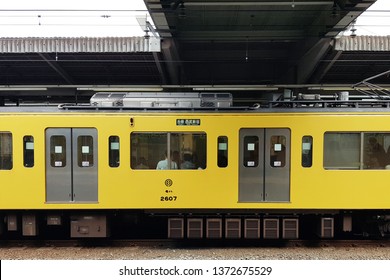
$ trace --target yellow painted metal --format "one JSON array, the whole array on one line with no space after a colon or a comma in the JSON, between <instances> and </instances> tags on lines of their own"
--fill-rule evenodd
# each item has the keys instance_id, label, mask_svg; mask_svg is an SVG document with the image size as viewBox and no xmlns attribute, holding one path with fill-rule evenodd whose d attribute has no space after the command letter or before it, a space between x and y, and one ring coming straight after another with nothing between
<instances>
[{"instance_id":1,"label":"yellow painted metal","mask_svg":"<svg viewBox=\"0 0 390 280\"><path fill-rule=\"evenodd\" d=\"M13 170L0 170L0 209L200 209L383 209L390 209L390 170L323 170L323 140L325 131L359 132L363 131L390 132L390 114L365 114L297 113L293 114L241 113L172 113L48 113L0 114L0 132L11 132L13 137ZM98 166L98 203L45 203L45 128L77 128L96 128L98 132L99 161ZM291 201L282 203L269 202L261 203L238 203L239 133L240 128L291 128L291 168L290 172L291 192ZM130 165L130 132L168 132L198 131L207 133L207 168L203 170L131 170ZM111 135L119 135L121 146L121 161L119 168L111 168L108 164L108 140ZM301 142L304 135L311 135L313 139L313 167L304 169L301 164ZM225 168L217 168L217 136L227 136L229 140L229 165ZM23 167L23 138L26 134L34 136L35 164L33 168ZM176 118L201 119L201 126L176 126ZM165 184L166 179L171 179L173 183L169 188ZM169 201L169 196L176 196L174 201Z\"/></svg>"}]
</instances>

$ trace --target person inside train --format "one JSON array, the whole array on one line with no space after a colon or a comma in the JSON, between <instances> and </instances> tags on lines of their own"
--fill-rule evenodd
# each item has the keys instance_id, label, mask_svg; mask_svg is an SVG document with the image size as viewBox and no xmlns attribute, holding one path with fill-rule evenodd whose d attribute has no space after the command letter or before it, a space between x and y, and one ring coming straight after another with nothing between
<instances>
[{"instance_id":1,"label":"person inside train","mask_svg":"<svg viewBox=\"0 0 390 280\"><path fill-rule=\"evenodd\" d=\"M149 169L149 166L148 166L145 158L144 157L140 157L138 161L138 163L136 167L136 169Z\"/></svg>"},{"instance_id":2,"label":"person inside train","mask_svg":"<svg viewBox=\"0 0 390 280\"><path fill-rule=\"evenodd\" d=\"M368 164L369 168L373 169L384 168L387 164L386 153L383 147L377 140L375 137L370 137L369 140L369 160Z\"/></svg>"},{"instance_id":3,"label":"person inside train","mask_svg":"<svg viewBox=\"0 0 390 280\"><path fill-rule=\"evenodd\" d=\"M192 154L187 152L188 153L184 153L183 158L183 163L181 165L181 169L195 169L195 165L192 161Z\"/></svg>"},{"instance_id":4,"label":"person inside train","mask_svg":"<svg viewBox=\"0 0 390 280\"><path fill-rule=\"evenodd\" d=\"M156 169L160 170L173 169L178 169L178 166L176 162L172 160L172 153L171 151L171 155L170 159L168 159L167 154L167 152L165 152L165 158L164 160L160 160L157 165ZM169 163L170 161L170 165Z\"/></svg>"}]
</instances>

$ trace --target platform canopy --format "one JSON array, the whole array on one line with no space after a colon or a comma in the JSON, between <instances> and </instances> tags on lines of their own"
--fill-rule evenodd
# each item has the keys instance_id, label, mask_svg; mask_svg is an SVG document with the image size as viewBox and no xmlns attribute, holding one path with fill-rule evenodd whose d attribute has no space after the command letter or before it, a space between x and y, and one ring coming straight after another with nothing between
<instances>
[{"instance_id":1,"label":"platform canopy","mask_svg":"<svg viewBox=\"0 0 390 280\"><path fill-rule=\"evenodd\" d=\"M351 29L351 24L376 0L342 0L322 1L318 0L234 1L212 0L208 1L192 0L144 0L153 24L148 25L144 37L120 38L116 37L96 38L0 38L0 96L57 95L89 94L103 89L144 90L205 90L221 89L261 91L285 88L307 88L314 85L349 85L390 69L389 48L366 50L359 48L340 48L339 33ZM387 83L386 77L382 77L380 82ZM347 40L357 40L355 36Z\"/></svg>"}]
</instances>

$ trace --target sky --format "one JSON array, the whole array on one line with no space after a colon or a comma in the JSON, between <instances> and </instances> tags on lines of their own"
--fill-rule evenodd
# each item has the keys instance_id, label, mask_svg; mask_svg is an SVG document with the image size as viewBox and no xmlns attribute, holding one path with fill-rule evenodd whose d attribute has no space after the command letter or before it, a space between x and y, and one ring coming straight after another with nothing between
<instances>
[{"instance_id":1,"label":"sky","mask_svg":"<svg viewBox=\"0 0 390 280\"><path fill-rule=\"evenodd\" d=\"M148 13L143 0L64 0L11 0L13 1L2 0L0 3L0 37L104 37L109 36L114 37L143 36L144 32L138 23L136 17L146 17Z\"/></svg>"},{"instance_id":2,"label":"sky","mask_svg":"<svg viewBox=\"0 0 390 280\"><path fill-rule=\"evenodd\" d=\"M390 0L377 0L369 9L358 18L355 25L356 31L356 35L387 36L385 35L390 35ZM349 33L345 35L349 35Z\"/></svg>"},{"instance_id":3,"label":"sky","mask_svg":"<svg viewBox=\"0 0 390 280\"><path fill-rule=\"evenodd\" d=\"M116 37L143 36L145 33L137 22L136 17L148 18L151 23L143 0L65 0L11 0L13 1L2 0L0 3L0 37ZM390 0L378 0L375 4L358 19L355 25L356 31L356 35L390 35ZM345 31L342 35L350 35L351 31Z\"/></svg>"}]
</instances>

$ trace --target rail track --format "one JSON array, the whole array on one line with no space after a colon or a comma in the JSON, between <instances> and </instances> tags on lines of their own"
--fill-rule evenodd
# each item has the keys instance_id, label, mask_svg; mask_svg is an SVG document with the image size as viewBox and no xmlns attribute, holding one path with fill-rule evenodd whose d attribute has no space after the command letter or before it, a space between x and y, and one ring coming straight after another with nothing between
<instances>
[{"instance_id":1,"label":"rail track","mask_svg":"<svg viewBox=\"0 0 390 280\"><path fill-rule=\"evenodd\" d=\"M390 240L323 240L263 240L259 241L249 240L237 240L232 242L232 240L176 240L158 239L114 240L89 239L83 240L77 239L70 239L66 240L0 240L0 248L23 247L29 247L33 248L42 247L103 247L147 247L154 248L156 247L163 248L236 248L255 247L262 248L278 248L301 247L313 248L330 247L390 247Z\"/></svg>"}]
</instances>

